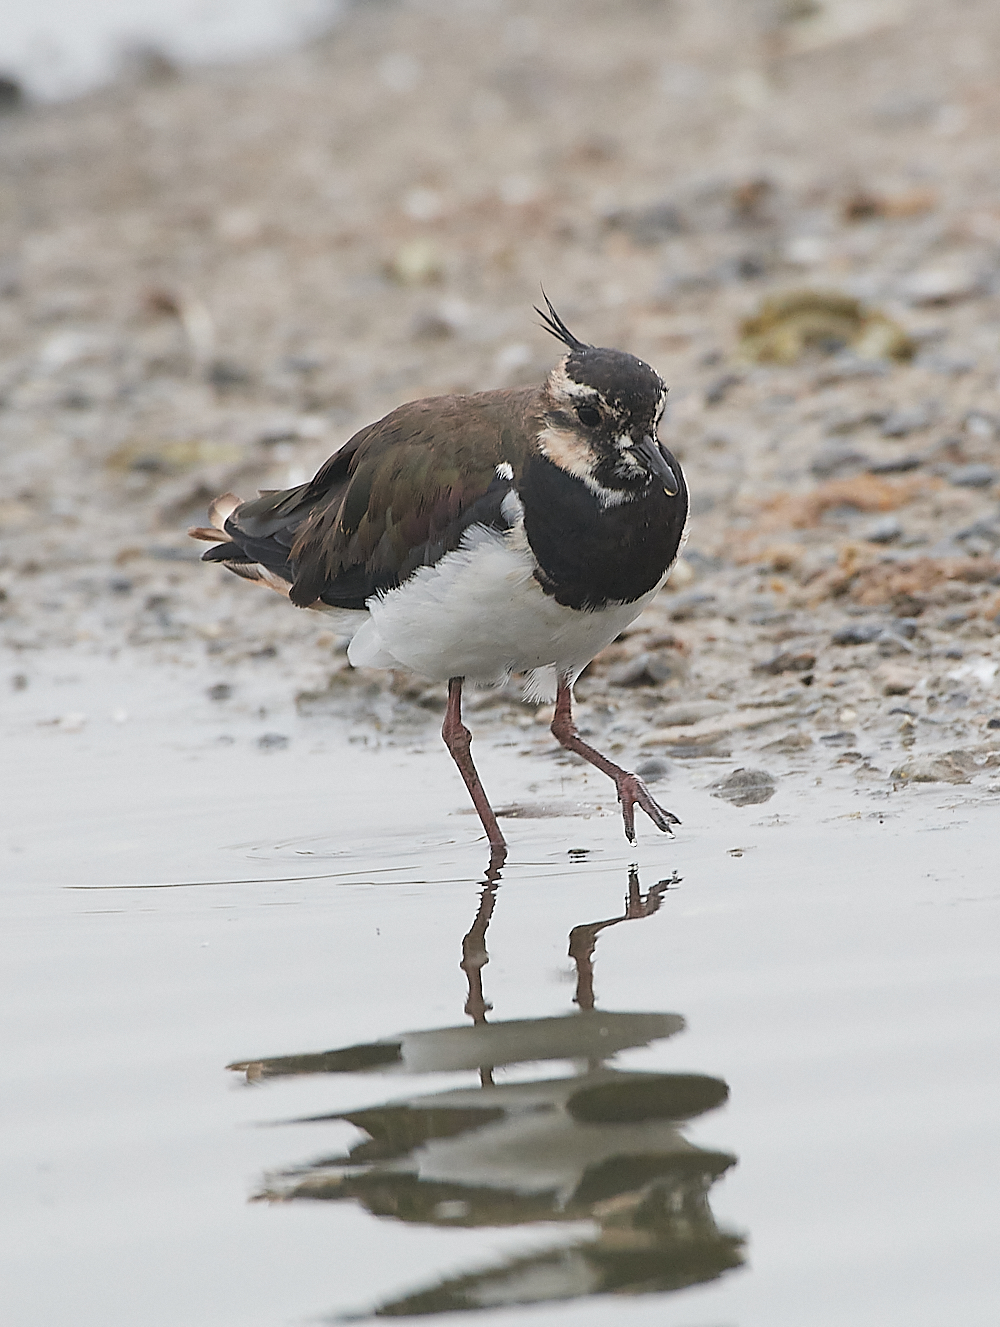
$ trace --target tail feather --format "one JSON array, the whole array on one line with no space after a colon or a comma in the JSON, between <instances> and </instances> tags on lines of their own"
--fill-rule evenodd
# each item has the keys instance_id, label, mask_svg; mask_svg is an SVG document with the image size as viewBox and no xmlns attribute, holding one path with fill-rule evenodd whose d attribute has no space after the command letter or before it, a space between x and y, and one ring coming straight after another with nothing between
<instances>
[{"instance_id":1,"label":"tail feather","mask_svg":"<svg viewBox=\"0 0 1000 1327\"><path fill-rule=\"evenodd\" d=\"M223 530L212 527L189 527L187 533L191 538L205 542L231 541L230 536Z\"/></svg>"},{"instance_id":2,"label":"tail feather","mask_svg":"<svg viewBox=\"0 0 1000 1327\"><path fill-rule=\"evenodd\" d=\"M219 563L242 578L263 584L287 596L294 578L294 570L290 562L290 552L295 529L305 514L285 512L286 505L294 509L300 495L298 490L282 491L275 490L263 494L251 503L242 504L237 496L231 493L222 494L209 505L209 526L191 528L188 532L192 538L214 544L202 554L202 561ZM243 515L246 511L249 529L244 528Z\"/></svg>"},{"instance_id":3,"label":"tail feather","mask_svg":"<svg viewBox=\"0 0 1000 1327\"><path fill-rule=\"evenodd\" d=\"M241 500L231 492L227 492L212 500L208 512L210 524L213 528L224 530L227 521L241 504Z\"/></svg>"},{"instance_id":4,"label":"tail feather","mask_svg":"<svg viewBox=\"0 0 1000 1327\"><path fill-rule=\"evenodd\" d=\"M256 560L250 556L233 541L227 537L227 542L216 545L203 553L201 560L208 562L221 562L227 564L241 564L252 563Z\"/></svg>"}]
</instances>

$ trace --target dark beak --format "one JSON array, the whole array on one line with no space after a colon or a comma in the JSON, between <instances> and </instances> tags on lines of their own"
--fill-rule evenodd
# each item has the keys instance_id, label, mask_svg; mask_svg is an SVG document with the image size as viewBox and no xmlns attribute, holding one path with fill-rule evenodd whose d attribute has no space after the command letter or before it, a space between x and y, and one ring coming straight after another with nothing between
<instances>
[{"instance_id":1,"label":"dark beak","mask_svg":"<svg viewBox=\"0 0 1000 1327\"><path fill-rule=\"evenodd\" d=\"M679 491L679 481L674 471L667 461L656 439L646 434L640 441L633 444L630 450L651 474L662 483L664 492L669 496L676 496Z\"/></svg>"}]
</instances>

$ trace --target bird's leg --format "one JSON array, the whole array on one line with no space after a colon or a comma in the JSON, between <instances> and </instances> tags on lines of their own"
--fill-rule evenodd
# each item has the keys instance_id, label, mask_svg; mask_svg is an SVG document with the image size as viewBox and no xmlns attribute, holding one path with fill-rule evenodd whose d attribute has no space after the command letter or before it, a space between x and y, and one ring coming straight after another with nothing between
<instances>
[{"instance_id":1,"label":"bird's leg","mask_svg":"<svg viewBox=\"0 0 1000 1327\"><path fill-rule=\"evenodd\" d=\"M671 825L681 823L676 816L662 808L651 796L640 778L618 766L581 739L578 734L572 715L572 698L570 684L563 678L558 683L555 713L551 726L552 733L563 747L581 756L615 781L622 810L625 833L629 842L635 842L634 809L637 805L646 812L661 831L671 833Z\"/></svg>"},{"instance_id":2,"label":"bird's leg","mask_svg":"<svg viewBox=\"0 0 1000 1327\"><path fill-rule=\"evenodd\" d=\"M453 677L448 682L448 703L442 731L442 737L463 778L488 837L491 848L491 869L499 869L506 854L506 844L472 759L471 754L471 734L462 722L461 713L462 677Z\"/></svg>"}]
</instances>

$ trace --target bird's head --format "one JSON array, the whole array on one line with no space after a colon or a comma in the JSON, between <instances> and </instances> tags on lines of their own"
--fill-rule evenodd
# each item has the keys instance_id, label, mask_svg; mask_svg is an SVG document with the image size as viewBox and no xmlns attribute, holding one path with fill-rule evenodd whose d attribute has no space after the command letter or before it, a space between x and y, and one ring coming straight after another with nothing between
<instances>
[{"instance_id":1,"label":"bird's head","mask_svg":"<svg viewBox=\"0 0 1000 1327\"><path fill-rule=\"evenodd\" d=\"M589 346L571 334L547 298L548 313L539 312L547 329L569 348L569 352L551 372L542 389L541 410L543 422L537 442L548 459L584 482L607 504L622 503L642 495L655 483L672 497L681 490L675 462L658 442L657 430L666 402L667 388L657 373L643 361L623 351Z\"/></svg>"}]
</instances>

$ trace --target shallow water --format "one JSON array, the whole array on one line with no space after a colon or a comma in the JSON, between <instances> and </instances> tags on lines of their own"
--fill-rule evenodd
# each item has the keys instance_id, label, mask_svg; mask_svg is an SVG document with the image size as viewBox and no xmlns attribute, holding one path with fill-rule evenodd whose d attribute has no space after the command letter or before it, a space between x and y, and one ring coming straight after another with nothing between
<instances>
[{"instance_id":1,"label":"shallow water","mask_svg":"<svg viewBox=\"0 0 1000 1327\"><path fill-rule=\"evenodd\" d=\"M6 708L4 877L3 1260L9 1322L130 1324L310 1322L371 1313L449 1312L456 1325L497 1311L516 1323L839 1324L994 1323L1000 1291L993 1232L998 1209L998 888L991 853L995 797L977 788L914 789L878 799L833 768L786 777L767 805L729 806L707 790L735 762L679 764L657 793L685 822L672 842L641 824L638 849L628 849L601 776L484 735L474 748L495 801L562 813L506 820L511 853L499 879L485 880L486 852L430 718L406 737L291 714L274 679L240 705L212 706L198 672L89 664L37 674ZM286 747L256 745L271 730L290 738Z\"/></svg>"}]
</instances>

